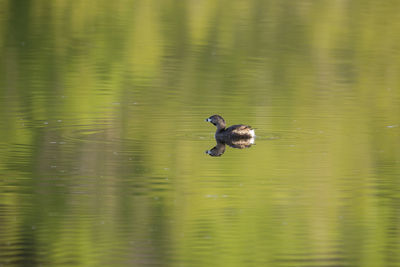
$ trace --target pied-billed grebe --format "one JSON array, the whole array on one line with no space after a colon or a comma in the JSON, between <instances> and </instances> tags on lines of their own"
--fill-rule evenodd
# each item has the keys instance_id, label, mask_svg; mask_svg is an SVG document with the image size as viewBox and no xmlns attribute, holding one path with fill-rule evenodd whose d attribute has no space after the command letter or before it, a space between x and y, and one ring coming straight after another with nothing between
<instances>
[{"instance_id":1,"label":"pied-billed grebe","mask_svg":"<svg viewBox=\"0 0 400 267\"><path fill-rule=\"evenodd\" d=\"M225 128L226 126L225 120L220 116L218 115L214 115L206 119L207 122L210 122L216 126L217 128L215 135L215 138L220 139L248 139L253 138L255 137L255 133L253 129L249 126L245 125L234 125L227 128Z\"/></svg>"}]
</instances>

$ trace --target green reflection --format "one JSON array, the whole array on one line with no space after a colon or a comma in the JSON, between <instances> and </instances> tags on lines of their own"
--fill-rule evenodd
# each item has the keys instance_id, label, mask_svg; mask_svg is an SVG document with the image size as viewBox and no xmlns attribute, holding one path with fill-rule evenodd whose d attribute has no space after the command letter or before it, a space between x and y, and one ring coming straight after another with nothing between
<instances>
[{"instance_id":1,"label":"green reflection","mask_svg":"<svg viewBox=\"0 0 400 267\"><path fill-rule=\"evenodd\" d=\"M0 220L0 264L14 266L40 265L55 266L141 265L284 266L340 266L395 266L399 264L399 113L399 19L400 3L396 1L222 1L68 1L4 1L0 2ZM215 145L210 128L203 119L213 113L223 114L230 124L245 122L255 127L258 135L254 148L238 151L233 149L218 159L204 156L204 151Z\"/></svg>"}]
</instances>

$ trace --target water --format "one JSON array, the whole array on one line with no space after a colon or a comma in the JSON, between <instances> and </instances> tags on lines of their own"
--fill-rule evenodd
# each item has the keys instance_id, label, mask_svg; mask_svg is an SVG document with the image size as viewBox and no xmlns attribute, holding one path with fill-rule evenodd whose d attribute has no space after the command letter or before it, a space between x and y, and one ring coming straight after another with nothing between
<instances>
[{"instance_id":1,"label":"water","mask_svg":"<svg viewBox=\"0 0 400 267\"><path fill-rule=\"evenodd\" d=\"M0 266L7 266L393 266L400 266L400 180L400 90L398 77L400 66L398 1L352 1L132 1L28 2L2 0L0 8ZM214 126L203 120L214 114L222 114L228 125L244 123L255 128L257 138L251 147L242 149L227 147L221 157L211 157L204 152L215 147Z\"/></svg>"}]
</instances>

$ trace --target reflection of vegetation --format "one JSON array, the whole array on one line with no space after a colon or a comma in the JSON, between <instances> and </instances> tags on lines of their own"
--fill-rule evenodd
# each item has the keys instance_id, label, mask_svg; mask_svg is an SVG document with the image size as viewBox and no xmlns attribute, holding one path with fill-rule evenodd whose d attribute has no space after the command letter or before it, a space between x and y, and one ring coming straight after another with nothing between
<instances>
[{"instance_id":1,"label":"reflection of vegetation","mask_svg":"<svg viewBox=\"0 0 400 267\"><path fill-rule=\"evenodd\" d=\"M398 127L386 128L399 123L399 24L397 19L400 7L398 1L298 1L81 1L73 4L67 0L22 2L2 0L0 4L0 138L0 171L7 178L0 180L0 241L0 265L5 254L12 261L36 257L39 262L67 264L66 259L74 259L73 265L94 265L122 260L106 258L111 254L151 263L168 262L174 258L196 262L219 262L226 265L275 261L278 266L280 257L337 253L353 266L370 262L379 267L398 260L398 182L399 158ZM159 140L187 132L187 120L176 120L177 116L190 115L213 112L230 113L240 121L244 118L255 118L251 124L268 125L272 131L302 128L320 134L309 140L296 140L296 147L289 151L281 146L270 149L252 149L258 155L255 162L225 157L212 180L201 167L202 145L194 154L192 146L183 138L167 144ZM165 172L153 166L169 166L175 181L164 180ZM129 161L114 151L136 152ZM202 182L201 175L212 181L215 187L207 187ZM120 165L112 165L114 155L121 158ZM362 245L367 244L388 249L384 251Z\"/></svg>"}]
</instances>

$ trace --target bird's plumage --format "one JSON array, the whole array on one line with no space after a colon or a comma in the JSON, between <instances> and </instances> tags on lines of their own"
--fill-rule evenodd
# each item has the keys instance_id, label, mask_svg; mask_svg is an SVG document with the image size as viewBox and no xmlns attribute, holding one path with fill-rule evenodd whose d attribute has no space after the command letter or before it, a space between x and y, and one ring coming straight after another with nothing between
<instances>
[{"instance_id":1,"label":"bird's plumage","mask_svg":"<svg viewBox=\"0 0 400 267\"><path fill-rule=\"evenodd\" d=\"M215 135L216 138L225 139L240 139L247 138L247 139L256 137L255 136L255 132L254 131L250 126L241 124L237 125L229 126L231 127L225 128L226 123L224 119L220 116L218 115L214 115L206 119L206 121L210 122L216 126L217 128Z\"/></svg>"}]
</instances>

